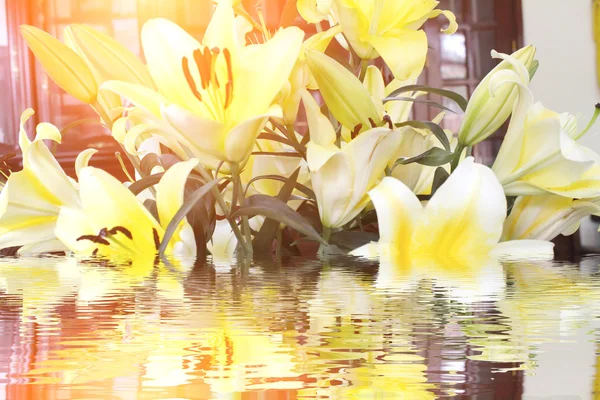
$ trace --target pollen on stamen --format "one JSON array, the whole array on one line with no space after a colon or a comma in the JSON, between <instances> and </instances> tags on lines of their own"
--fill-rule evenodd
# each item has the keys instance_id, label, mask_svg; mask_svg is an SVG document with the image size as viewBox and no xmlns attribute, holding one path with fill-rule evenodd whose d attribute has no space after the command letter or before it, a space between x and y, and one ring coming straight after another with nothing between
<instances>
[{"instance_id":1,"label":"pollen on stamen","mask_svg":"<svg viewBox=\"0 0 600 400\"><path fill-rule=\"evenodd\" d=\"M200 101L202 101L202 97L200 93L198 92L196 84L191 74L189 67L189 61L187 57L183 57L182 62L182 68L188 85L195 97Z\"/></svg>"},{"instance_id":2,"label":"pollen on stamen","mask_svg":"<svg viewBox=\"0 0 600 400\"><path fill-rule=\"evenodd\" d=\"M376 128L377 126L377 125L373 119L371 118L369 118L369 122L370 122L372 128Z\"/></svg>"},{"instance_id":3,"label":"pollen on stamen","mask_svg":"<svg viewBox=\"0 0 600 400\"><path fill-rule=\"evenodd\" d=\"M359 133L362 128L363 125L360 122L359 124L355 126L351 133L351 139L353 139L357 137Z\"/></svg>"},{"instance_id":4,"label":"pollen on stamen","mask_svg":"<svg viewBox=\"0 0 600 400\"><path fill-rule=\"evenodd\" d=\"M131 240L133 240L131 231L122 226L116 226L107 232L109 233L107 234L114 235L119 232L120 232L130 239Z\"/></svg>"},{"instance_id":5,"label":"pollen on stamen","mask_svg":"<svg viewBox=\"0 0 600 400\"><path fill-rule=\"evenodd\" d=\"M208 47L203 50L198 49L193 52L194 59L198 69L200 75L202 88L205 90L208 88L210 81L210 68L212 57L212 55Z\"/></svg>"},{"instance_id":6,"label":"pollen on stamen","mask_svg":"<svg viewBox=\"0 0 600 400\"><path fill-rule=\"evenodd\" d=\"M75 240L77 241L81 241L88 240L94 243L105 245L110 245L110 243L100 235L82 235Z\"/></svg>"},{"instance_id":7,"label":"pollen on stamen","mask_svg":"<svg viewBox=\"0 0 600 400\"><path fill-rule=\"evenodd\" d=\"M394 128L394 124L389 114L385 114L383 118L383 121L387 123L389 128L389 129L393 130Z\"/></svg>"}]
</instances>

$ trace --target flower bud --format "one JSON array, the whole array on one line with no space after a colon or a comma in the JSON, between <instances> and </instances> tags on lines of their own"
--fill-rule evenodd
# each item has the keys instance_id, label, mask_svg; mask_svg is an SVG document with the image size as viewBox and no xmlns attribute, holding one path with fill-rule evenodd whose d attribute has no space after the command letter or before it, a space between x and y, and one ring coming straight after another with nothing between
<instances>
[{"instance_id":1,"label":"flower bud","mask_svg":"<svg viewBox=\"0 0 600 400\"><path fill-rule=\"evenodd\" d=\"M376 108L369 92L359 79L335 60L320 52L312 50L306 52L306 59L310 70L313 75L326 104L333 115L343 126L349 129L356 129L360 132L370 129L374 123L380 123L382 116Z\"/></svg>"},{"instance_id":2,"label":"flower bud","mask_svg":"<svg viewBox=\"0 0 600 400\"><path fill-rule=\"evenodd\" d=\"M509 117L518 96L518 90L515 83L509 83L492 88L492 81L497 80L499 74L506 74L508 70L516 73L527 72L525 76L521 76L524 85L528 85L530 79L529 72L535 64L534 60L536 49L532 46L527 46L509 56L503 56L504 60L489 73L480 83L472 95L467 107L461 126L458 138L460 144L464 146L472 146L484 140L499 129ZM521 63L523 68L518 68Z\"/></svg>"},{"instance_id":3,"label":"flower bud","mask_svg":"<svg viewBox=\"0 0 600 400\"><path fill-rule=\"evenodd\" d=\"M29 47L43 67L50 78L61 88L79 100L85 103L90 104L95 102L97 95L97 84L92 73L82 58L74 51L49 34L40 29L27 25L22 25L20 29L23 37L26 41Z\"/></svg>"}]
</instances>

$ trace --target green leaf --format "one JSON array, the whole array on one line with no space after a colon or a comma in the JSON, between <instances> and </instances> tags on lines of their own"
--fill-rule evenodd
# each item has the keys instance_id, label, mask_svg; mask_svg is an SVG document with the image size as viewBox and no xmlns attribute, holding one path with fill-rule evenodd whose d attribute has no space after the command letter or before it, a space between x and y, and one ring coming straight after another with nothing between
<instances>
[{"instance_id":1,"label":"green leaf","mask_svg":"<svg viewBox=\"0 0 600 400\"><path fill-rule=\"evenodd\" d=\"M433 180L432 189L432 196L436 192L443 183L448 179L449 175L449 173L442 167L438 167L435 172Z\"/></svg>"},{"instance_id":2,"label":"green leaf","mask_svg":"<svg viewBox=\"0 0 600 400\"><path fill-rule=\"evenodd\" d=\"M158 173L156 174L150 175L134 182L129 186L129 190L134 194L137 195L144 190L157 184L158 184L164 173ZM190 174L187 181L193 181L198 182L203 184L204 180L201 177Z\"/></svg>"},{"instance_id":3,"label":"green leaf","mask_svg":"<svg viewBox=\"0 0 600 400\"><path fill-rule=\"evenodd\" d=\"M299 142L295 142L287 138L274 133L264 132L257 137L260 139L269 140L285 144L292 147L301 155L305 156L306 152L306 147Z\"/></svg>"},{"instance_id":4,"label":"green leaf","mask_svg":"<svg viewBox=\"0 0 600 400\"><path fill-rule=\"evenodd\" d=\"M404 101L429 105L455 114L457 113L453 110L439 103L434 101L415 98L407 97L387 97L383 99L384 102L393 101Z\"/></svg>"},{"instance_id":5,"label":"green leaf","mask_svg":"<svg viewBox=\"0 0 600 400\"><path fill-rule=\"evenodd\" d=\"M159 248L159 255L163 255L169 242L175 231L181 222L200 200L216 185L224 178L219 178L206 183L201 187L193 192L184 202L168 225Z\"/></svg>"},{"instance_id":6,"label":"green leaf","mask_svg":"<svg viewBox=\"0 0 600 400\"><path fill-rule=\"evenodd\" d=\"M387 97L389 98L394 97L402 93L417 91L421 91L429 93L437 94L447 98L453 101L464 111L466 111L468 101L458 93L444 89L436 88L424 85L410 85L395 90Z\"/></svg>"},{"instance_id":7,"label":"green leaf","mask_svg":"<svg viewBox=\"0 0 600 400\"><path fill-rule=\"evenodd\" d=\"M159 173L157 174L151 175L136 181L129 186L130 191L136 196L144 190L157 184L158 184L164 173Z\"/></svg>"},{"instance_id":8,"label":"green leaf","mask_svg":"<svg viewBox=\"0 0 600 400\"><path fill-rule=\"evenodd\" d=\"M283 201L278 198L258 194L251 196L244 201L244 205L232 217L247 216L252 217L256 215L261 215L275 220L303 234L308 237L326 245L326 243L312 225Z\"/></svg>"},{"instance_id":9,"label":"green leaf","mask_svg":"<svg viewBox=\"0 0 600 400\"><path fill-rule=\"evenodd\" d=\"M143 157L140 163L140 171L143 176L150 176L153 168L157 166L162 166L160 156L154 153L150 153Z\"/></svg>"},{"instance_id":10,"label":"green leaf","mask_svg":"<svg viewBox=\"0 0 600 400\"><path fill-rule=\"evenodd\" d=\"M273 219L267 218L254 239L253 246L256 253L266 253L270 252L271 246L277 234L280 223ZM298 167L296 170L289 178L285 179L285 183L279 192L278 197L280 200L286 203L288 202L296 185L300 170Z\"/></svg>"},{"instance_id":11,"label":"green leaf","mask_svg":"<svg viewBox=\"0 0 600 400\"><path fill-rule=\"evenodd\" d=\"M431 166L441 166L446 164L450 162L455 157L454 153L447 151L437 147L434 147L421 154L411 158L402 158L396 161L392 169L399 165L405 165L413 163L417 163L422 165Z\"/></svg>"},{"instance_id":12,"label":"green leaf","mask_svg":"<svg viewBox=\"0 0 600 400\"><path fill-rule=\"evenodd\" d=\"M263 180L267 179L280 181L285 183L284 184L288 183L290 178L286 178L282 176L278 175L263 175L261 176L255 177L250 180L247 185L247 189L253 183L259 180ZM293 188L301 192L305 195L312 200L316 201L316 196L313 190L302 184L295 182Z\"/></svg>"},{"instance_id":13,"label":"green leaf","mask_svg":"<svg viewBox=\"0 0 600 400\"><path fill-rule=\"evenodd\" d=\"M396 127L410 126L414 128L428 130L432 132L438 139L442 144L447 151L451 151L450 143L448 138L446 134L442 128L438 125L432 122L426 121L406 121L406 122L395 124Z\"/></svg>"}]
</instances>

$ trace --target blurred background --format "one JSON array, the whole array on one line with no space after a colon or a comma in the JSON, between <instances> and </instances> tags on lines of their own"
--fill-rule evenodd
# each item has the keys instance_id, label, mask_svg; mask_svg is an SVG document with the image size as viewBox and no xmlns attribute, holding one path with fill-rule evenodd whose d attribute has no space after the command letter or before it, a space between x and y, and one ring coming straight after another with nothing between
<instances>
[{"instance_id":1,"label":"blurred background","mask_svg":"<svg viewBox=\"0 0 600 400\"><path fill-rule=\"evenodd\" d=\"M424 25L429 37L430 52L426 68L419 83L451 89L468 98L479 81L497 64L490 56L490 50L509 53L524 45L536 44L541 65L532 84L536 98L551 109L582 115L582 125L586 123L600 97L596 75L596 45L593 32L593 0L441 0L439 8L454 11L459 23L459 31L452 36L440 34L439 29L447 23L445 19L433 20ZM210 19L213 7L213 0L0 0L0 154L16 151L19 115L30 106L36 111L32 124L43 121L52 122L60 128L75 120L95 117L90 108L65 93L50 81L27 48L19 33L19 24L32 24L61 39L63 27L71 23L87 24L114 37L141 57L140 30L144 22L153 17L164 17L175 21L193 35L201 37ZM99 164L114 165L114 153L117 149L108 132L97 124L90 123L70 130L57 153L57 159L71 172L77 152L89 146L102 149L93 162ZM243 0L244 6L253 16L262 13L268 27L274 31L278 26L298 25L310 34L312 29L302 21L296 10L295 0ZM503 134L502 129L487 142L477 147L474 154L482 163L490 163L495 155ZM456 109L457 114L447 114L444 127L457 131L462 117L458 108L449 101L446 106ZM414 109L414 119L432 119L439 110L420 105ZM600 136L593 131L583 141L596 151L600 151Z\"/></svg>"}]
</instances>

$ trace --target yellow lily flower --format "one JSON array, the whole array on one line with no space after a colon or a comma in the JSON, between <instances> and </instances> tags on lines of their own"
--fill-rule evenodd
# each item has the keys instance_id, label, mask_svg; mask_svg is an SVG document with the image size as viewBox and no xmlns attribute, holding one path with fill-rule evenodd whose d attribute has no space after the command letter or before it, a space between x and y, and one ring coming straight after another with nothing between
<instances>
[{"instance_id":1,"label":"yellow lily flower","mask_svg":"<svg viewBox=\"0 0 600 400\"><path fill-rule=\"evenodd\" d=\"M503 186L506 194L510 196L527 195L537 195L551 193L574 198L588 198L600 196L600 181L595 178L600 177L600 157L592 150L578 143L579 136L575 118L567 114L559 114L546 108L540 103L534 103L532 92L515 77L510 79L507 75L505 80L499 80L498 85L516 83L519 91L519 99L516 103L507 133L492 168Z\"/></svg>"},{"instance_id":2,"label":"yellow lily flower","mask_svg":"<svg viewBox=\"0 0 600 400\"><path fill-rule=\"evenodd\" d=\"M369 193L375 206L379 222L380 240L377 245L367 245L354 251L353 255L381 254L411 264L413 260L432 260L446 265L449 259L459 264L469 259L486 258L491 254L500 255L509 251L513 243L508 242L496 249L501 236L507 209L506 200L501 186L490 169L482 165L474 163L473 158L469 157L463 161L449 178L437 191L424 208L410 189L395 178L387 177L374 189ZM552 254L552 243L529 241L529 245L537 245L535 251Z\"/></svg>"},{"instance_id":3,"label":"yellow lily flower","mask_svg":"<svg viewBox=\"0 0 600 400\"><path fill-rule=\"evenodd\" d=\"M573 234L579 227L581 219L587 216L600 213L600 206L597 200L576 200L569 198L551 194L540 196L526 196L518 197L509 216L505 222L502 240L528 239L551 240L560 234L567 236Z\"/></svg>"},{"instance_id":4,"label":"yellow lily flower","mask_svg":"<svg viewBox=\"0 0 600 400\"><path fill-rule=\"evenodd\" d=\"M147 21L142 30L142 44L150 73L159 91L155 92L145 87L117 82L109 82L102 87L116 92L159 118L163 117L179 134L177 140L191 151L195 157L202 153L223 161L242 163L246 161L254 145L255 140L270 116L276 114L270 106L288 78L297 59L304 34L299 28L292 27L277 32L272 39L260 44L245 46L238 34L231 2L219 2L201 44L172 22L162 19Z\"/></svg>"},{"instance_id":5,"label":"yellow lily flower","mask_svg":"<svg viewBox=\"0 0 600 400\"><path fill-rule=\"evenodd\" d=\"M54 231L60 208L64 206L75 207L79 205L79 198L77 192L77 184L67 176L43 141L51 140L60 144L61 138L59 130L53 125L46 123L42 123L37 126L35 139L32 143L28 138L23 126L34 112L29 108L22 115L19 142L23 155L23 169L10 175L7 182L0 195L0 248L24 246L19 250L20 254L61 251L66 249L56 238Z\"/></svg>"},{"instance_id":6,"label":"yellow lily flower","mask_svg":"<svg viewBox=\"0 0 600 400\"><path fill-rule=\"evenodd\" d=\"M311 139L307 146L307 161L311 176L312 186L316 196L322 224L326 228L339 228L348 223L360 213L370 201L367 194L380 180L388 163L397 150L400 140L400 131L386 128L375 128L364 132L348 144L343 143L341 149L334 145L336 137L333 127L327 118L320 112L317 104L310 94L306 93L303 97L311 134Z\"/></svg>"},{"instance_id":7,"label":"yellow lily flower","mask_svg":"<svg viewBox=\"0 0 600 400\"><path fill-rule=\"evenodd\" d=\"M61 209L56 228L56 235L72 252L80 254L91 254L109 257L121 257L139 259L143 262L154 258L164 234L166 228L183 202L184 186L191 171L197 164L199 160L194 159L178 163L167 170L156 187L156 202L159 221L157 221L135 196L116 179L104 171L93 167L85 167L80 172L79 179L81 208L65 207ZM196 255L196 244L191 226L184 220L173 235L166 252L178 256L188 256L192 257Z\"/></svg>"},{"instance_id":8,"label":"yellow lily flower","mask_svg":"<svg viewBox=\"0 0 600 400\"><path fill-rule=\"evenodd\" d=\"M396 79L409 79L418 77L424 67L427 51L427 38L425 32L420 29L426 20L442 14L449 20L449 27L441 31L450 34L457 30L456 18L451 12L434 9L440 2L432 0L335 0L336 15L339 21L345 36L361 59L366 60L374 59L381 56L391 70Z\"/></svg>"},{"instance_id":9,"label":"yellow lily flower","mask_svg":"<svg viewBox=\"0 0 600 400\"><path fill-rule=\"evenodd\" d=\"M472 146L486 139L500 128L508 118L518 97L518 88L513 84L505 84L492 91L491 85L504 75L514 76L518 74L521 84L528 85L530 80L529 68L533 65L536 51L535 47L527 46L515 52L510 56L492 51L492 57L504 60L491 71L486 76L479 84L470 98L461 126L458 137L459 142L464 146Z\"/></svg>"}]
</instances>

